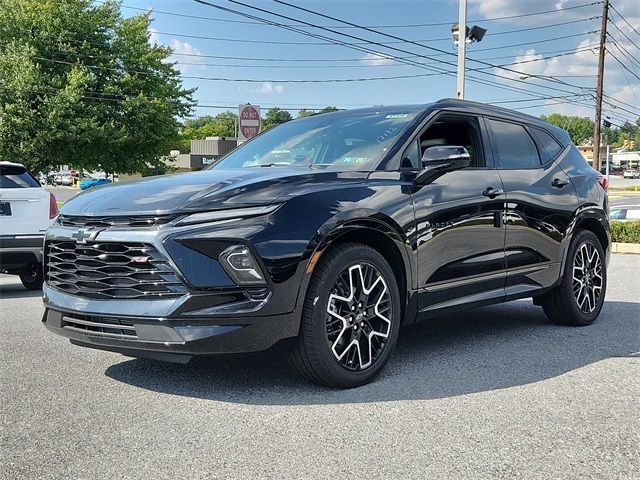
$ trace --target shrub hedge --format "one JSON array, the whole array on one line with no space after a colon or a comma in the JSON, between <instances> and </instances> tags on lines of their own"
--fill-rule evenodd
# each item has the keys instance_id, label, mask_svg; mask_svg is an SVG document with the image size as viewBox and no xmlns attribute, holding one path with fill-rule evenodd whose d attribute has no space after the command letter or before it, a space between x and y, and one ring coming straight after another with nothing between
<instances>
[{"instance_id":1,"label":"shrub hedge","mask_svg":"<svg viewBox=\"0 0 640 480\"><path fill-rule=\"evenodd\" d=\"M640 221L625 222L617 221L612 221L611 226L612 242L628 243L640 243Z\"/></svg>"}]
</instances>

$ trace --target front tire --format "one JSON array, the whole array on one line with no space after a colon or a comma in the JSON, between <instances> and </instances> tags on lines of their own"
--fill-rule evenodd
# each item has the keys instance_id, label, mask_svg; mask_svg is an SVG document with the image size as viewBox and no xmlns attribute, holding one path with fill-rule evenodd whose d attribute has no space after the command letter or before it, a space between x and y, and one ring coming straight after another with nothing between
<instances>
[{"instance_id":1,"label":"front tire","mask_svg":"<svg viewBox=\"0 0 640 480\"><path fill-rule=\"evenodd\" d=\"M604 303L607 281L604 251L600 242L593 232L586 230L578 230L571 241L561 283L545 297L541 303L545 313L549 320L557 324L575 326L584 326L591 325L597 318Z\"/></svg>"},{"instance_id":2,"label":"front tire","mask_svg":"<svg viewBox=\"0 0 640 480\"><path fill-rule=\"evenodd\" d=\"M29 290L42 290L43 280L43 273L41 264L33 264L27 267L27 272L19 275L21 281L24 287Z\"/></svg>"},{"instance_id":3,"label":"front tire","mask_svg":"<svg viewBox=\"0 0 640 480\"><path fill-rule=\"evenodd\" d=\"M337 388L352 388L371 382L384 368L395 346L399 330L401 315L400 295L394 273L382 255L370 247L362 244L345 243L325 253L316 266L308 288L303 309L300 334L289 358L295 369L315 383Z\"/></svg>"}]
</instances>

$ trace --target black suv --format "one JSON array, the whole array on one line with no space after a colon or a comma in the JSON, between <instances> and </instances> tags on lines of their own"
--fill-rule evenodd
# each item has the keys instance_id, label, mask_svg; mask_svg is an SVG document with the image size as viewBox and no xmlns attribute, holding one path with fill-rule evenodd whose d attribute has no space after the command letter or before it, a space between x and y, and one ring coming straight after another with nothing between
<instances>
[{"instance_id":1,"label":"black suv","mask_svg":"<svg viewBox=\"0 0 640 480\"><path fill-rule=\"evenodd\" d=\"M383 369L393 350L400 327L438 314L526 297L542 307L550 320L558 324L589 325L596 319L603 305L610 245L606 183L581 157L566 132L536 118L500 108L465 101L443 100L428 105L379 107L317 115L287 123L262 134L233 151L208 170L121 183L80 194L65 205L45 241L44 325L78 345L120 352L125 354L186 363L193 355L264 350L283 340L289 342L292 364L309 379L329 386L352 387L369 382Z\"/></svg>"}]
</instances>

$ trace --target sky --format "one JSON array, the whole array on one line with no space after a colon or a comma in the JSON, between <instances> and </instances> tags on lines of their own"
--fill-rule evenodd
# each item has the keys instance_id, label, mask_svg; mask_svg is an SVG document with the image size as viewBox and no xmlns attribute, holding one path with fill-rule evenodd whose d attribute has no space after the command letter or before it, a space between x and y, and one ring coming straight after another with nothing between
<instances>
[{"instance_id":1,"label":"sky","mask_svg":"<svg viewBox=\"0 0 640 480\"><path fill-rule=\"evenodd\" d=\"M275 105L287 109L302 108L317 109L327 105L343 108L410 103L426 103L456 94L456 51L451 39L451 24L458 21L458 0L285 0L290 3L363 26L369 26L378 33L357 28L345 28L344 24L268 0L241 0L247 7L224 0L207 0L211 3L290 25L299 30L327 37L352 46L346 46L240 16L188 0L123 0L122 12L126 17L151 9L153 21L150 41L170 46L186 87L198 87L195 97L201 105L232 106L248 102L266 109ZM467 17L469 26L478 25L488 30L484 39L468 46L465 99L499 104L536 115L555 112L592 117L598 56L597 52L602 4L593 0L469 0ZM604 114L615 124L637 119L640 112L640 0L611 0L608 52L605 70L605 95ZM225 109L200 106L195 111L196 116L217 113ZM330 27L334 32L320 30L300 22ZM272 16L269 12L289 16L292 20ZM363 81L357 79L380 77L386 79ZM350 80L330 83L325 80ZM399 40L381 35L395 35ZM340 36L338 32L357 38Z\"/></svg>"}]
</instances>

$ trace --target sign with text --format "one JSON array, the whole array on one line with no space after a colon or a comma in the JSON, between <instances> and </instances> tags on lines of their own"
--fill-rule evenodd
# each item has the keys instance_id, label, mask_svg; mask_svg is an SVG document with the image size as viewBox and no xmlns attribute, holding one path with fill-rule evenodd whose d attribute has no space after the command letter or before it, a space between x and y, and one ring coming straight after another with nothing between
<instances>
[{"instance_id":1,"label":"sign with text","mask_svg":"<svg viewBox=\"0 0 640 480\"><path fill-rule=\"evenodd\" d=\"M238 143L241 143L250 139L257 135L260 131L261 126L260 107L256 105L245 104L239 106L239 118L238 139Z\"/></svg>"}]
</instances>

